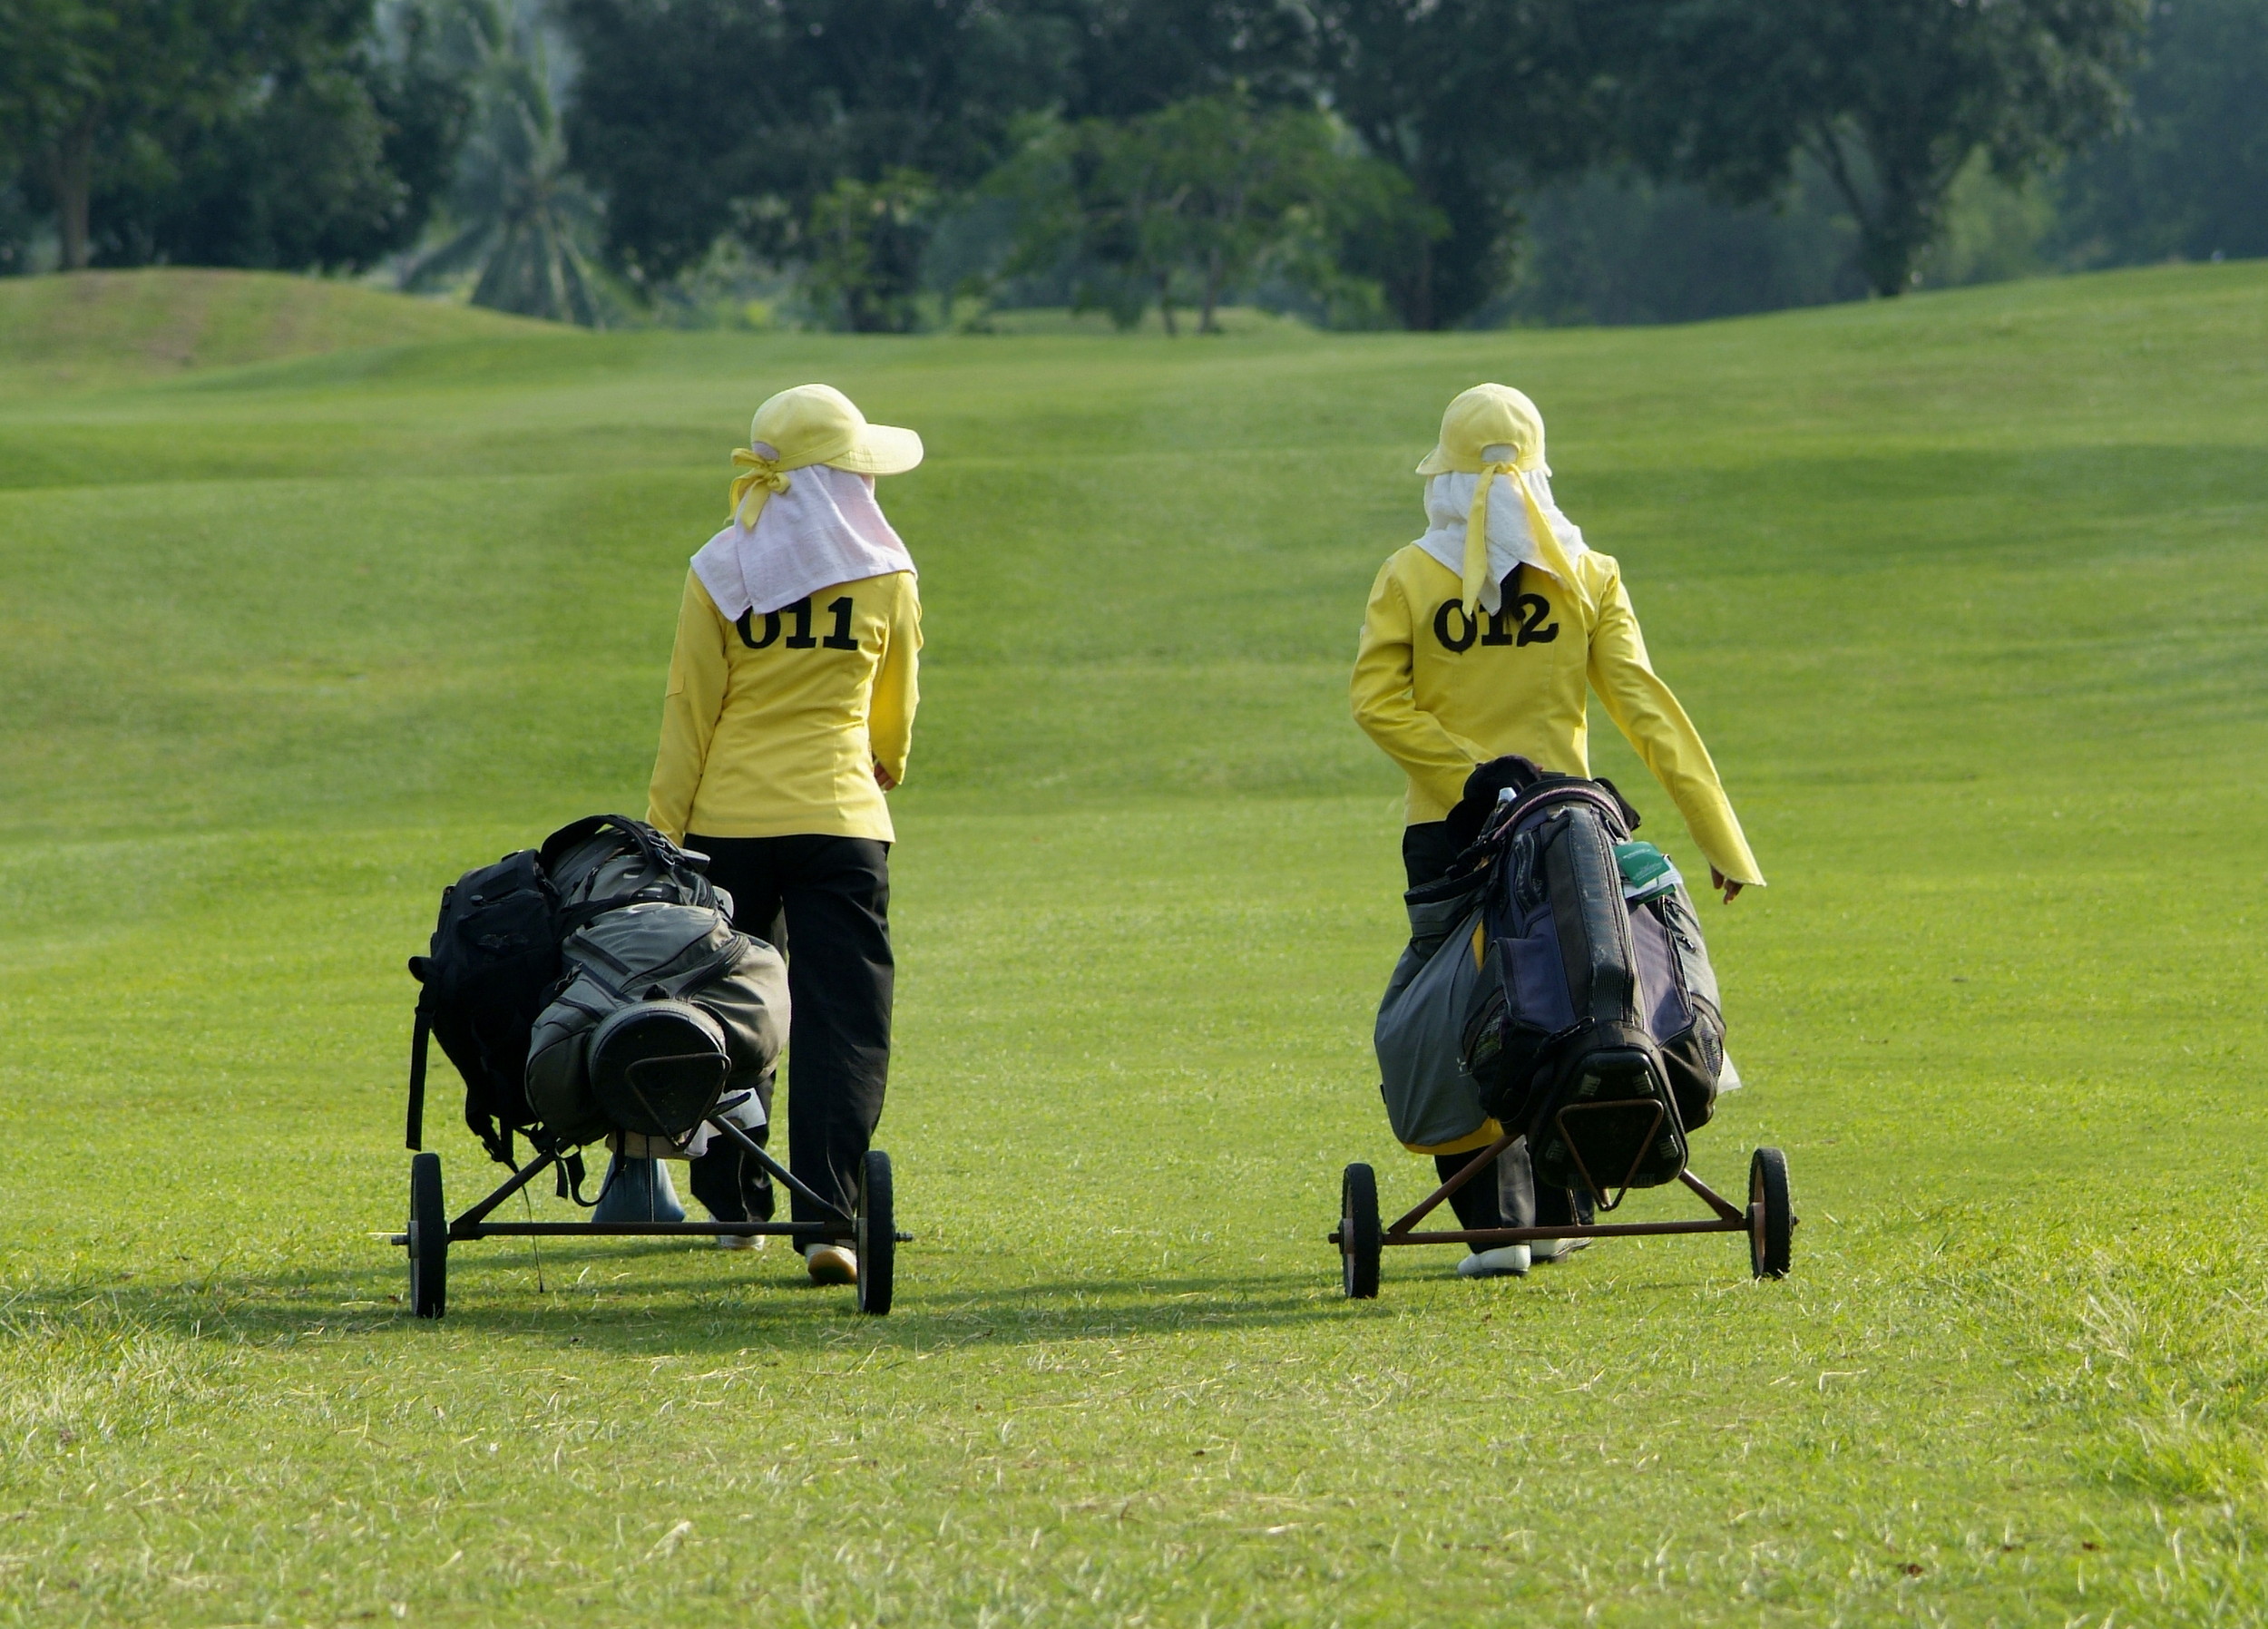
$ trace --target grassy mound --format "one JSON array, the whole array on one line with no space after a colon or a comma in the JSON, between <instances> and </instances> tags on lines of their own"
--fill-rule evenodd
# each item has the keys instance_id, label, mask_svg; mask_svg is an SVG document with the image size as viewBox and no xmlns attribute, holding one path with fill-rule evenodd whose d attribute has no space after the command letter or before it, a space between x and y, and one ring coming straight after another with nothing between
<instances>
[{"instance_id":1,"label":"grassy mound","mask_svg":"<svg viewBox=\"0 0 2268 1629\"><path fill-rule=\"evenodd\" d=\"M279 274L213 269L165 268L0 280L0 390L14 391L124 380L358 347L554 331L556 326L346 284Z\"/></svg>"},{"instance_id":2,"label":"grassy mound","mask_svg":"<svg viewBox=\"0 0 2268 1629\"><path fill-rule=\"evenodd\" d=\"M2249 842L2267 760L2268 267L2229 265L2020 285L1672 330L1383 336L836 337L647 334L394 347L0 405L0 1117L13 1195L0 1235L0 1497L13 1517L0 1615L118 1621L1174 1623L2259 1622L2267 1613L2266 1196L2247 1162L2268 1131ZM579 813L640 806L685 558L723 516L728 451L770 390L817 377L926 437L929 461L883 492L922 562L929 643L911 781L894 799L900 1039L880 1143L899 1160L899 1312L866 1322L773 1252L491 1242L455 1252L449 1318L420 1326L399 1308L400 1099L409 980L441 884ZM1564 507L1625 568L1654 656L1711 743L1773 887L1705 912L1746 1087L1695 1140L1700 1174L1732 1190L1756 1144L1789 1150L1801 1218L1793 1279L1753 1285L1735 1240L1622 1241L1517 1282L1458 1281L1452 1250L1390 1252L1381 1301L1343 1303L1328 1231L1344 1162L1374 1162L1393 1210L1430 1185L1378 1113L1368 1023L1402 937L1394 775L1346 719L1345 671L1371 573L1420 523L1416 463L1454 390L1493 376L1538 397ZM1666 800L1599 718L1593 750L1691 876L1702 870ZM458 1207L489 1177L443 1089L426 1121ZM1626 1215L1686 1214L1657 1192Z\"/></svg>"}]
</instances>

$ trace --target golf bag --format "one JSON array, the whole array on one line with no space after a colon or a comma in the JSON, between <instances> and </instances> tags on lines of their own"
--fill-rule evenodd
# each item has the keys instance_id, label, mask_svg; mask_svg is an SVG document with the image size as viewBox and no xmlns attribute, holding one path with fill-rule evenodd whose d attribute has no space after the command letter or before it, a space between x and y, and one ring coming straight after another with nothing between
<instances>
[{"instance_id":1,"label":"golf bag","mask_svg":"<svg viewBox=\"0 0 2268 1629\"><path fill-rule=\"evenodd\" d=\"M1491 994L1499 988L1499 953L1486 933L1484 901L1492 869L1457 872L1404 894L1412 934L1389 981L1377 1015L1374 1041L1382 1076L1381 1088L1393 1133L1405 1146L1421 1152L1458 1146L1483 1130L1490 1117L1480 1087L1464 1067L1468 1030L1481 1017Z\"/></svg>"},{"instance_id":2,"label":"golf bag","mask_svg":"<svg viewBox=\"0 0 2268 1629\"><path fill-rule=\"evenodd\" d=\"M786 1039L789 1004L785 961L771 945L736 932L723 912L710 906L641 902L609 911L576 930L561 950L566 978L535 1022L526 1064L526 1097L547 1130L562 1144L582 1145L615 1132L637 1141L621 1151L633 1156L698 1157L707 1147L709 1117L726 1107L738 1124L751 1129L765 1123L773 1068Z\"/></svg>"},{"instance_id":3,"label":"golf bag","mask_svg":"<svg viewBox=\"0 0 2268 1629\"><path fill-rule=\"evenodd\" d=\"M1609 783L1542 772L1510 757L1477 769L1452 821L1478 834L1447 877L1405 895L1413 933L1379 1014L1376 1039L1390 1118L1403 1141L1420 1147L1466 1139L1494 1117L1504 1130L1525 1135L1537 1184L1585 1190L1610 1209L1623 1189L1673 1181L1686 1164L1686 1135L1710 1117L1724 1062L1724 1029L1717 990L1695 914L1675 870L1653 845L1630 841L1637 816Z\"/></svg>"},{"instance_id":4,"label":"golf bag","mask_svg":"<svg viewBox=\"0 0 2268 1629\"><path fill-rule=\"evenodd\" d=\"M511 1166L513 1134L540 1136L540 1117L526 1098L524 1078L532 1029L562 977L561 942L579 926L610 911L640 901L679 902L729 911L731 902L700 873L705 861L680 849L645 824L617 814L580 819L552 834L539 849L523 850L466 873L445 891L427 955L410 958L409 971L421 985L413 1035L406 1139L411 1150L421 1147L428 1041L437 1041L465 1083L464 1122L495 1160Z\"/></svg>"}]
</instances>

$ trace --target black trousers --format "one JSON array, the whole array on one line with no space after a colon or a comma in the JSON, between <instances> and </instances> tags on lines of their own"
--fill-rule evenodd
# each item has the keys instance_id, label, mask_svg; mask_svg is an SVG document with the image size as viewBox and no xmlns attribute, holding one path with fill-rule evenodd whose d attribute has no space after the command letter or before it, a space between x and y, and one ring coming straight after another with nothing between
<instances>
[{"instance_id":1,"label":"black trousers","mask_svg":"<svg viewBox=\"0 0 2268 1629\"><path fill-rule=\"evenodd\" d=\"M1570 1224L1576 1218L1575 1196L1565 1188L1537 1189L1524 1141L1516 1143L1495 1161L1495 1172L1483 1171L1454 1194L1449 1201L1463 1228L1474 1230L1495 1227ZM1410 824L1404 831L1402 846L1408 887L1413 889L1446 875L1460 850L1443 821ZM1434 1156L1439 1179L1445 1182L1471 1163L1474 1152Z\"/></svg>"},{"instance_id":2,"label":"black trousers","mask_svg":"<svg viewBox=\"0 0 2268 1629\"><path fill-rule=\"evenodd\" d=\"M823 835L731 838L687 834L685 847L711 856L708 876L733 897L736 927L775 944L787 958L792 1010L787 1051L788 1166L798 1179L848 1214L854 1205L860 1167L883 1109L889 1058L894 965L888 931L888 844L875 840ZM710 1193L730 1205L737 1185L751 1214L770 1215L769 1182L734 1147L704 1183L704 1170L718 1155L695 1162L691 1178L695 1195L722 1219L749 1219L719 1213ZM790 1213L799 1221L822 1220L798 1197Z\"/></svg>"}]
</instances>

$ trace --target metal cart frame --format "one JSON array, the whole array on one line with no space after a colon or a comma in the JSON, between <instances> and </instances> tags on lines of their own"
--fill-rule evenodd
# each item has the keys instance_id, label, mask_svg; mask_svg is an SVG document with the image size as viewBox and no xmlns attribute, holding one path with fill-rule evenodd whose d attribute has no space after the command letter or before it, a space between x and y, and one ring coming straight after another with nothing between
<instances>
[{"instance_id":1,"label":"metal cart frame","mask_svg":"<svg viewBox=\"0 0 2268 1629\"><path fill-rule=\"evenodd\" d=\"M895 1230L892 1169L886 1153L871 1149L863 1160L857 1196L849 1214L818 1195L741 1128L719 1114L708 1118L710 1128L736 1142L779 1183L823 1214L820 1221L670 1222L493 1222L487 1219L503 1202L549 1168L562 1165L571 1150L545 1147L471 1209L451 1220L444 1202L439 1154L421 1151L412 1159L407 1226L387 1241L408 1253L411 1310L421 1318L439 1318L445 1312L447 1252L452 1244L494 1237L591 1237L719 1235L782 1235L805 1243L825 1241L849 1244L857 1253L856 1305L862 1314L887 1315L894 1290L894 1245L912 1241L914 1235Z\"/></svg>"},{"instance_id":2,"label":"metal cart frame","mask_svg":"<svg viewBox=\"0 0 2268 1629\"><path fill-rule=\"evenodd\" d=\"M1744 1209L1720 1195L1686 1167L1677 1180L1702 1199L1715 1214L1706 1219L1639 1223L1592 1223L1564 1225L1418 1231L1418 1224L1510 1147L1520 1134L1507 1133L1474 1155L1471 1161L1389 1227L1381 1228L1375 1171L1368 1164L1350 1164L1343 1174L1340 1226L1326 1237L1342 1253L1342 1289L1348 1299L1373 1299L1378 1294L1382 1251L1388 1247L1462 1243L1476 1251L1535 1241L1705 1234L1745 1234L1750 1237L1752 1271L1757 1278L1782 1278L1789 1272L1792 1231L1797 1222L1790 1200L1785 1155L1775 1147L1758 1147L1751 1159L1749 1205ZM1601 1210L1611 1212L1628 1192L1626 1184L1608 1203L1587 1169L1582 1173ZM1599 1108L1621 1108L1628 1103L1596 1105Z\"/></svg>"}]
</instances>

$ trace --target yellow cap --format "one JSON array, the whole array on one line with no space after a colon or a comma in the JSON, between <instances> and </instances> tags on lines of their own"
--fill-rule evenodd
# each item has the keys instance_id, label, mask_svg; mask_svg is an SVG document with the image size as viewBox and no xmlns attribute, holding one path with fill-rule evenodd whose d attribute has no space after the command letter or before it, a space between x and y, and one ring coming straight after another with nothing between
<instances>
[{"instance_id":1,"label":"yellow cap","mask_svg":"<svg viewBox=\"0 0 2268 1629\"><path fill-rule=\"evenodd\" d=\"M1541 416L1532 401L1519 390L1496 384L1484 384L1467 390L1454 399L1443 415L1438 444L1417 467L1416 473L1428 476L1448 473L1478 473L1488 462L1488 450L1510 447L1512 456L1505 461L1524 471L1544 466L1545 434Z\"/></svg>"},{"instance_id":2,"label":"yellow cap","mask_svg":"<svg viewBox=\"0 0 2268 1629\"><path fill-rule=\"evenodd\" d=\"M731 483L732 517L744 526L752 526L770 493L789 489L788 471L818 464L875 476L909 471L920 464L924 452L919 434L912 430L870 424L848 396L826 385L807 385L780 392L764 402L751 419L750 447L734 450L733 463L744 471ZM760 445L773 449L769 455L754 450Z\"/></svg>"},{"instance_id":3,"label":"yellow cap","mask_svg":"<svg viewBox=\"0 0 2268 1629\"><path fill-rule=\"evenodd\" d=\"M1498 384L1483 384L1460 394L1445 411L1436 448L1417 466L1417 473L1429 476L1455 473L1479 475L1469 512L1460 597L1465 615L1471 617L1488 574L1487 532L1490 495L1496 475L1509 476L1523 502L1532 540L1542 567L1579 596L1582 587L1524 473L1546 470L1544 425L1535 405L1522 392Z\"/></svg>"}]
</instances>

